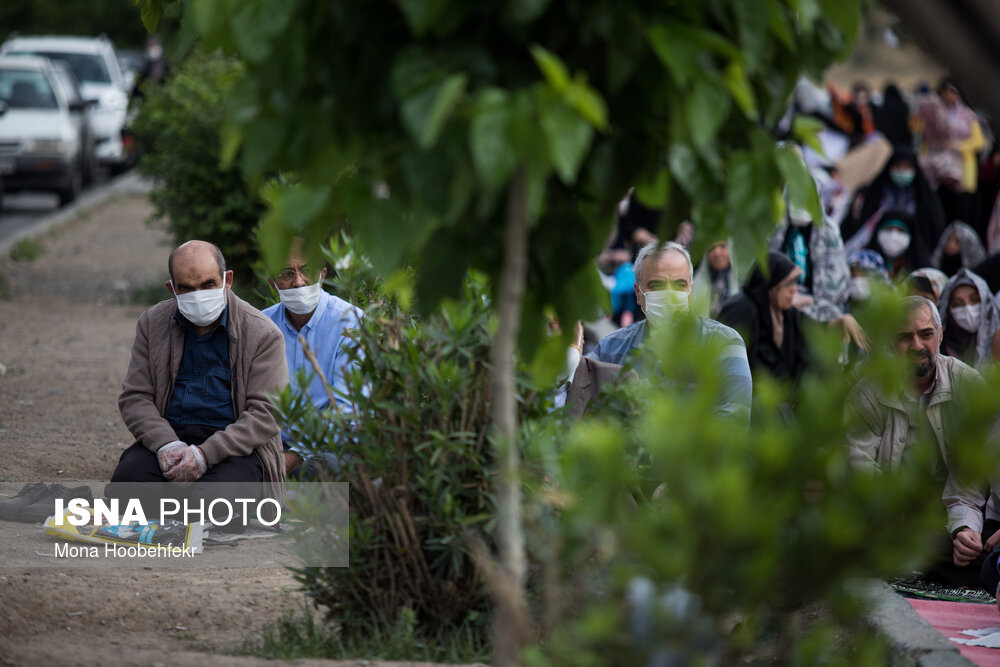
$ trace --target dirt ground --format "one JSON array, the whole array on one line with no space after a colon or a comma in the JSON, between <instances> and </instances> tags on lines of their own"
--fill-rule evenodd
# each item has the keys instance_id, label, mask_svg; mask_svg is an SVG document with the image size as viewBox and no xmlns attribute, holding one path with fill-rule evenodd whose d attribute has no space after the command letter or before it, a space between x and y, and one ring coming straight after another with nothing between
<instances>
[{"instance_id":1,"label":"dirt ground","mask_svg":"<svg viewBox=\"0 0 1000 667\"><path fill-rule=\"evenodd\" d=\"M0 478L1 482L107 480L122 450L133 441L119 418L116 401L127 364L135 323L144 306L132 304L132 295L160 284L166 279L167 235L143 223L151 208L142 195L118 194L98 208L35 240L45 250L37 260L16 262L0 257ZM307 602L289 571L276 563L270 540L252 540L234 548L260 557L260 567L127 568L115 571L67 567L18 567L0 551L0 664L33 665L139 665L262 664L276 661L225 656L286 612L301 610ZM42 545L51 540L36 526L0 521L0 545L9 543L5 536L26 535ZM363 662L299 661L294 664L372 664Z\"/></svg>"}]
</instances>

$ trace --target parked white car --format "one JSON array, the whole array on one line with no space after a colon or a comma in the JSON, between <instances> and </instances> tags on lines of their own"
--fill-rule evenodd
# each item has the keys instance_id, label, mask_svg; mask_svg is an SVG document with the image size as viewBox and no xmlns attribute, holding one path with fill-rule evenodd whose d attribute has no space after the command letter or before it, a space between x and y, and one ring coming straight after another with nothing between
<instances>
[{"instance_id":1,"label":"parked white car","mask_svg":"<svg viewBox=\"0 0 1000 667\"><path fill-rule=\"evenodd\" d=\"M106 37L17 36L9 39L0 48L0 56L29 55L42 56L66 63L76 76L85 99L93 99L97 101L91 113L96 146L95 151L99 162L110 167L113 173L129 167L132 157L124 147L122 139L122 130L126 122L128 95L126 86L113 45Z\"/></svg>"},{"instance_id":2,"label":"parked white car","mask_svg":"<svg viewBox=\"0 0 1000 667\"><path fill-rule=\"evenodd\" d=\"M90 157L88 152L87 101L72 99L51 62L43 57L0 57L0 177L5 191L9 192L27 189L52 191L58 194L61 205L73 201L80 192Z\"/></svg>"}]
</instances>

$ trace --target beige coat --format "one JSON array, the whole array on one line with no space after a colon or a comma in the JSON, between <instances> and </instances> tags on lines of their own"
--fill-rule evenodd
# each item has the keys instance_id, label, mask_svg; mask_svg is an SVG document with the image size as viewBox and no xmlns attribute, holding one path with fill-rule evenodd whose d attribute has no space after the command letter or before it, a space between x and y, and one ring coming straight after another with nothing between
<instances>
[{"instance_id":1,"label":"beige coat","mask_svg":"<svg viewBox=\"0 0 1000 667\"><path fill-rule=\"evenodd\" d=\"M881 471L898 467L908 441L910 422L904 406L904 397L878 394L872 385L862 382L853 388L848 397L848 410L856 413L858 424L848 432L851 462L856 466ZM945 437L945 427L942 409L953 397L953 393L958 385L970 382L981 384L985 391L986 385L979 373L956 358L937 354L935 385L926 404L927 420L935 434L941 457L949 469L942 497L948 513L948 528L951 533L964 525L981 533L983 521L982 507L987 503L982 490L960 486L950 473L951 448Z\"/></svg>"},{"instance_id":2,"label":"beige coat","mask_svg":"<svg viewBox=\"0 0 1000 667\"><path fill-rule=\"evenodd\" d=\"M244 456L254 452L261 461L266 494L276 496L280 491L285 474L280 431L268 395L280 392L289 382L282 334L270 319L228 290L228 330L233 404L236 421L208 438L201 446L209 468L229 456ZM183 354L185 331L173 317L176 310L176 300L170 299L148 308L139 318L130 361L119 400L119 407L124 423L136 439L154 453L162 445L179 439L165 417Z\"/></svg>"}]
</instances>

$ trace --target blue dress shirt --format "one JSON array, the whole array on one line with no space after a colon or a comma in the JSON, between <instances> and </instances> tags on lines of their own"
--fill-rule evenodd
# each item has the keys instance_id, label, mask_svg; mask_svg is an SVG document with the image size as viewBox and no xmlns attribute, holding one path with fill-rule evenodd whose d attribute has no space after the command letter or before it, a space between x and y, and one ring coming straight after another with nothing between
<instances>
[{"instance_id":1,"label":"blue dress shirt","mask_svg":"<svg viewBox=\"0 0 1000 667\"><path fill-rule=\"evenodd\" d=\"M349 351L356 347L355 343L344 335L345 331L359 327L362 311L344 300L323 291L315 311L307 323L298 331L288 322L284 304L278 303L262 311L278 326L284 337L287 364L292 382L300 369L304 369L310 377L306 395L317 409L326 408L330 403L320 380L309 361L305 356L299 336L303 337L310 349L314 353L325 376L334 393L337 408L341 410L352 410L344 377L346 369L351 365Z\"/></svg>"},{"instance_id":2,"label":"blue dress shirt","mask_svg":"<svg viewBox=\"0 0 1000 667\"><path fill-rule=\"evenodd\" d=\"M752 392L752 379L744 342L735 330L714 320L699 316L696 320L701 340L708 341L714 340L721 342L722 350L716 362L722 381L719 395L716 401L716 413L749 423ZM607 335L601 339L596 347L585 356L599 361L623 365L634 361L633 366L639 375L652 381L654 370L648 360L641 353L647 320L642 320Z\"/></svg>"},{"instance_id":3,"label":"blue dress shirt","mask_svg":"<svg viewBox=\"0 0 1000 667\"><path fill-rule=\"evenodd\" d=\"M182 359L168 405L167 420L173 425L204 425L220 431L235 421L232 394L231 373L227 324L228 308L223 313L220 324L204 335L198 335L191 323L178 312L173 317L185 330L185 339Z\"/></svg>"}]
</instances>

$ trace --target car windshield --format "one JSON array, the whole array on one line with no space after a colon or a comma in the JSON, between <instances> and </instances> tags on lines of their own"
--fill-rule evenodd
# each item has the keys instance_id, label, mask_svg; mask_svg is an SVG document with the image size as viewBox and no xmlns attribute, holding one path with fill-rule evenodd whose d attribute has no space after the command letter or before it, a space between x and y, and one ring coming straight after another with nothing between
<instances>
[{"instance_id":1,"label":"car windshield","mask_svg":"<svg viewBox=\"0 0 1000 667\"><path fill-rule=\"evenodd\" d=\"M36 55L67 63L80 83L111 84L111 78L103 60L100 55L63 52L39 51L19 51L10 55Z\"/></svg>"},{"instance_id":2,"label":"car windshield","mask_svg":"<svg viewBox=\"0 0 1000 667\"><path fill-rule=\"evenodd\" d=\"M12 109L58 109L58 103L51 86L45 75L38 71L14 69L0 69L0 98Z\"/></svg>"}]
</instances>

